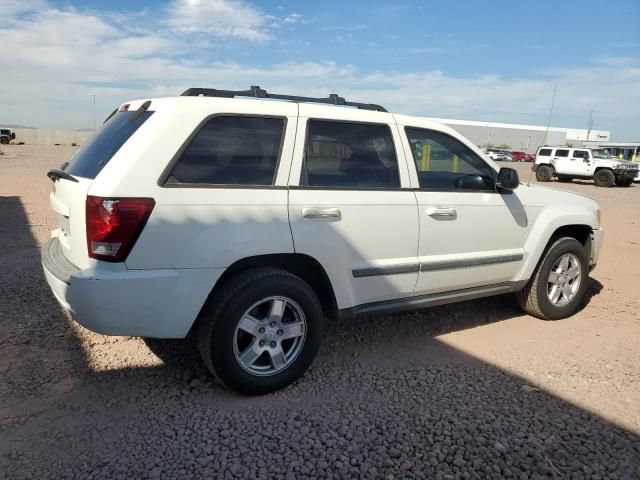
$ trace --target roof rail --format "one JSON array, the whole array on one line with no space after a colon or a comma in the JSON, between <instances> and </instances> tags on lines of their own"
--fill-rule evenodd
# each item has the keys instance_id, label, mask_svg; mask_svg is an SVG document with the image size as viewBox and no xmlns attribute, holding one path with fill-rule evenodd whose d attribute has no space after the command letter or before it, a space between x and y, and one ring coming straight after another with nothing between
<instances>
[{"instance_id":1,"label":"roof rail","mask_svg":"<svg viewBox=\"0 0 640 480\"><path fill-rule=\"evenodd\" d=\"M335 105L355 107L359 109L387 112L385 108L380 105L347 101L336 94L331 94L325 98L319 98L277 94L268 93L266 90L262 89L258 86L251 86L249 90L240 90L236 91L230 90L223 90L204 88L190 88L183 92L180 96L200 96L226 98L243 97L250 97L262 99L270 99L287 100L297 102L317 103Z\"/></svg>"}]
</instances>

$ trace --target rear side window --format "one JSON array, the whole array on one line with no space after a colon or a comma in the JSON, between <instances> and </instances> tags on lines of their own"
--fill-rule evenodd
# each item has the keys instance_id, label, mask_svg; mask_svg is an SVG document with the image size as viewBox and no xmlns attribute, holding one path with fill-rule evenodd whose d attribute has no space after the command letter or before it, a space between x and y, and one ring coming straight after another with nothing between
<instances>
[{"instance_id":1,"label":"rear side window","mask_svg":"<svg viewBox=\"0 0 640 480\"><path fill-rule=\"evenodd\" d=\"M550 156L552 150L550 149L542 149L538 152L538 156Z\"/></svg>"},{"instance_id":2,"label":"rear side window","mask_svg":"<svg viewBox=\"0 0 640 480\"><path fill-rule=\"evenodd\" d=\"M79 149L71 158L65 171L72 175L85 178L94 179L115 154L124 144L154 112L146 111L141 113L133 111L118 112L107 120L86 144Z\"/></svg>"},{"instance_id":3,"label":"rear side window","mask_svg":"<svg viewBox=\"0 0 640 480\"><path fill-rule=\"evenodd\" d=\"M558 157L568 157L569 155L569 150L563 149L557 149L555 155Z\"/></svg>"},{"instance_id":4,"label":"rear side window","mask_svg":"<svg viewBox=\"0 0 640 480\"><path fill-rule=\"evenodd\" d=\"M391 188L400 186L397 160L390 129L387 125L318 120L309 120L305 155L300 184L306 186L352 188Z\"/></svg>"},{"instance_id":5,"label":"rear side window","mask_svg":"<svg viewBox=\"0 0 640 480\"><path fill-rule=\"evenodd\" d=\"M202 127L180 155L165 184L251 185L272 185L275 179L275 175L280 154L285 124L285 120L281 118L238 116L215 116Z\"/></svg>"}]
</instances>

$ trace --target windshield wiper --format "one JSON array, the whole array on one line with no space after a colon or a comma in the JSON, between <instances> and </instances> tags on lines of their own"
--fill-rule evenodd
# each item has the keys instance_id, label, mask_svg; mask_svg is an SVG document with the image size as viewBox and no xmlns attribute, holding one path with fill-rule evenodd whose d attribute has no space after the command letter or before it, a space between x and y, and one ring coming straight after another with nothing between
<instances>
[{"instance_id":1,"label":"windshield wiper","mask_svg":"<svg viewBox=\"0 0 640 480\"><path fill-rule=\"evenodd\" d=\"M54 182L58 180L63 179L68 180L74 182L79 182L79 180L67 173L60 169L56 168L52 169L47 172L47 176Z\"/></svg>"}]
</instances>

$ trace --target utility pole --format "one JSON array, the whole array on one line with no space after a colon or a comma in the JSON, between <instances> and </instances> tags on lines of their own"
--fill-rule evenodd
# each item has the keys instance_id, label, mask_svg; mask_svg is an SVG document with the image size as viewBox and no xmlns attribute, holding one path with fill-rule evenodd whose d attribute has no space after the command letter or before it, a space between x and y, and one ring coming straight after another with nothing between
<instances>
[{"instance_id":1,"label":"utility pole","mask_svg":"<svg viewBox=\"0 0 640 480\"><path fill-rule=\"evenodd\" d=\"M594 125L593 114L593 110L591 110L588 117L588 121L587 123L588 129L587 136L586 140L589 141L590 135L590 133Z\"/></svg>"},{"instance_id":2,"label":"utility pole","mask_svg":"<svg viewBox=\"0 0 640 480\"><path fill-rule=\"evenodd\" d=\"M542 144L545 145L547 140L549 130L553 112L556 96L557 87L557 83L554 83L554 87L552 100L546 129L544 138Z\"/></svg>"},{"instance_id":3,"label":"utility pole","mask_svg":"<svg viewBox=\"0 0 640 480\"><path fill-rule=\"evenodd\" d=\"M94 132L96 129L96 94L93 94L93 116Z\"/></svg>"}]
</instances>

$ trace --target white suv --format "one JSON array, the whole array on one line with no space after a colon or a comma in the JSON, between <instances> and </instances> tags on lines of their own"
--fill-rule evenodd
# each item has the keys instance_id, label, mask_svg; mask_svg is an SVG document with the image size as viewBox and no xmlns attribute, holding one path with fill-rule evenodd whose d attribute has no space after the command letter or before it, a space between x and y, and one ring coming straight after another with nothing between
<instances>
[{"instance_id":1,"label":"white suv","mask_svg":"<svg viewBox=\"0 0 640 480\"><path fill-rule=\"evenodd\" d=\"M47 173L54 182L49 201L60 223L41 253L46 278L58 301L85 327L104 334L179 339L194 331L206 366L229 388L247 394L259 394L284 387L303 374L318 351L326 318L336 320L402 311L516 291L523 309L543 319L559 319L573 314L583 302L590 270L595 266L603 237L597 203L582 196L551 189L520 185L515 170L497 167L475 146L451 128L426 119L388 113L381 106L348 102L334 95L326 99L271 95L256 87L244 92L192 88L179 97L134 101L122 105L66 164Z\"/></svg>"},{"instance_id":2,"label":"white suv","mask_svg":"<svg viewBox=\"0 0 640 480\"><path fill-rule=\"evenodd\" d=\"M618 186L627 187L631 185L638 174L638 163L621 160L612 157L606 149L577 148L562 146L557 147L546 146L538 148L535 163L532 167L538 181L544 182L549 181L555 176L562 182L571 182L574 178L593 179L596 186L605 187Z\"/></svg>"}]
</instances>

